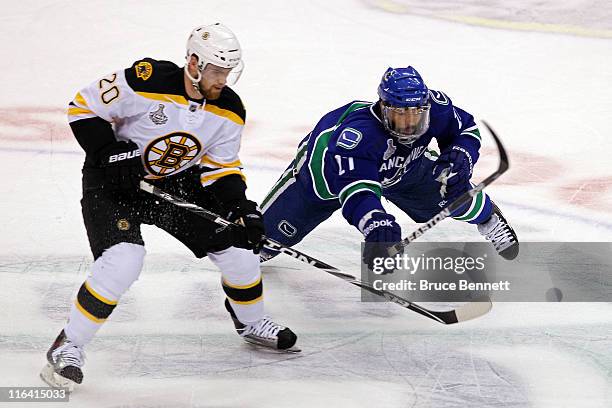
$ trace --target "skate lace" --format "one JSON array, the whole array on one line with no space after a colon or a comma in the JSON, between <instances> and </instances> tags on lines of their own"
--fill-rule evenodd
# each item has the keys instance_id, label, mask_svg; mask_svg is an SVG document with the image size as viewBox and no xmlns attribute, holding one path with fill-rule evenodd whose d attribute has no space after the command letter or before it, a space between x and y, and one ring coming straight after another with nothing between
<instances>
[{"instance_id":1,"label":"skate lace","mask_svg":"<svg viewBox=\"0 0 612 408\"><path fill-rule=\"evenodd\" d=\"M83 350L79 347L70 341L66 341L66 342L57 348L52 354L52 355L57 365L63 363L64 366L71 366L82 367L85 358L85 354Z\"/></svg>"},{"instance_id":2,"label":"skate lace","mask_svg":"<svg viewBox=\"0 0 612 408\"><path fill-rule=\"evenodd\" d=\"M491 241L497 251L503 250L512 244L514 240L511 232L504 222L500 220L496 226L488 233L485 235L486 239Z\"/></svg>"},{"instance_id":3,"label":"skate lace","mask_svg":"<svg viewBox=\"0 0 612 408\"><path fill-rule=\"evenodd\" d=\"M278 333L281 329L281 326L275 323L269 318L269 317L265 316L254 325L249 325L243 334L244 335L252 334L253 335L264 338L274 338Z\"/></svg>"}]
</instances>

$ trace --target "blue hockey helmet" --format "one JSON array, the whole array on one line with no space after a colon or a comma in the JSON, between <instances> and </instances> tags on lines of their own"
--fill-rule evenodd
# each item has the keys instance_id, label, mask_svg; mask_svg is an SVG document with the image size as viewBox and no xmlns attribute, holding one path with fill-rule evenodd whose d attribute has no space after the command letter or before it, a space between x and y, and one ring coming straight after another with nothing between
<instances>
[{"instance_id":1,"label":"blue hockey helmet","mask_svg":"<svg viewBox=\"0 0 612 408\"><path fill-rule=\"evenodd\" d=\"M429 129L429 113L430 109L428 89L419 73L413 67L409 66L405 68L388 68L384 74L378 89L380 100L383 123L386 129L401 142L407 144L413 143Z\"/></svg>"}]
</instances>

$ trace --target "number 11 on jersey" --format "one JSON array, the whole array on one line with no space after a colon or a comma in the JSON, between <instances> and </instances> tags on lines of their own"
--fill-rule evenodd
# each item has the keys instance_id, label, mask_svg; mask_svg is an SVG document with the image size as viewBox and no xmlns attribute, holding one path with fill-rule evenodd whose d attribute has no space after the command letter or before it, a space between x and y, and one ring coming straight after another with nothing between
<instances>
[{"instance_id":1,"label":"number 11 on jersey","mask_svg":"<svg viewBox=\"0 0 612 408\"><path fill-rule=\"evenodd\" d=\"M347 170L348 171L354 170L354 159L351 157L343 157L339 155L334 156L338 164L338 174L341 175L345 174ZM347 165L348 166L343 168L343 160Z\"/></svg>"}]
</instances>

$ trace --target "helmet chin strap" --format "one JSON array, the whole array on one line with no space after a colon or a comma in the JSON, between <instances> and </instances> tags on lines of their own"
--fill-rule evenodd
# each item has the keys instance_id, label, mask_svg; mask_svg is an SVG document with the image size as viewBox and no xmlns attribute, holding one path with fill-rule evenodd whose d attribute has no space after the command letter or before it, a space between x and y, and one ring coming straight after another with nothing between
<instances>
[{"instance_id":1,"label":"helmet chin strap","mask_svg":"<svg viewBox=\"0 0 612 408\"><path fill-rule=\"evenodd\" d=\"M200 89L199 83L202 79L202 75L200 70L196 71L198 72L198 76L199 77L195 78L190 74L187 63L184 67L184 71L187 76L191 82L194 89L197 92L204 96L205 95L201 88Z\"/></svg>"}]
</instances>

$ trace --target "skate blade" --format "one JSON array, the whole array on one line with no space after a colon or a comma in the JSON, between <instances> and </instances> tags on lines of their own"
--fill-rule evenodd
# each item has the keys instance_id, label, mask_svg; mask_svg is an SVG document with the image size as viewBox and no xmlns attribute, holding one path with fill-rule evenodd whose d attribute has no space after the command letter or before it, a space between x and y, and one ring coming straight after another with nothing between
<instances>
[{"instance_id":1,"label":"skate blade","mask_svg":"<svg viewBox=\"0 0 612 408\"><path fill-rule=\"evenodd\" d=\"M294 345L295 346L285 349L277 349L275 344L257 340L247 337L243 337L244 341L255 346L264 350L269 351L275 353L292 354L301 352L302 350Z\"/></svg>"},{"instance_id":2,"label":"skate blade","mask_svg":"<svg viewBox=\"0 0 612 408\"><path fill-rule=\"evenodd\" d=\"M40 373L40 378L46 383L50 386L54 388L66 388L69 393L73 392L75 386L75 382L66 378L61 376L55 372L51 364L47 363L45 367L44 366Z\"/></svg>"}]
</instances>

